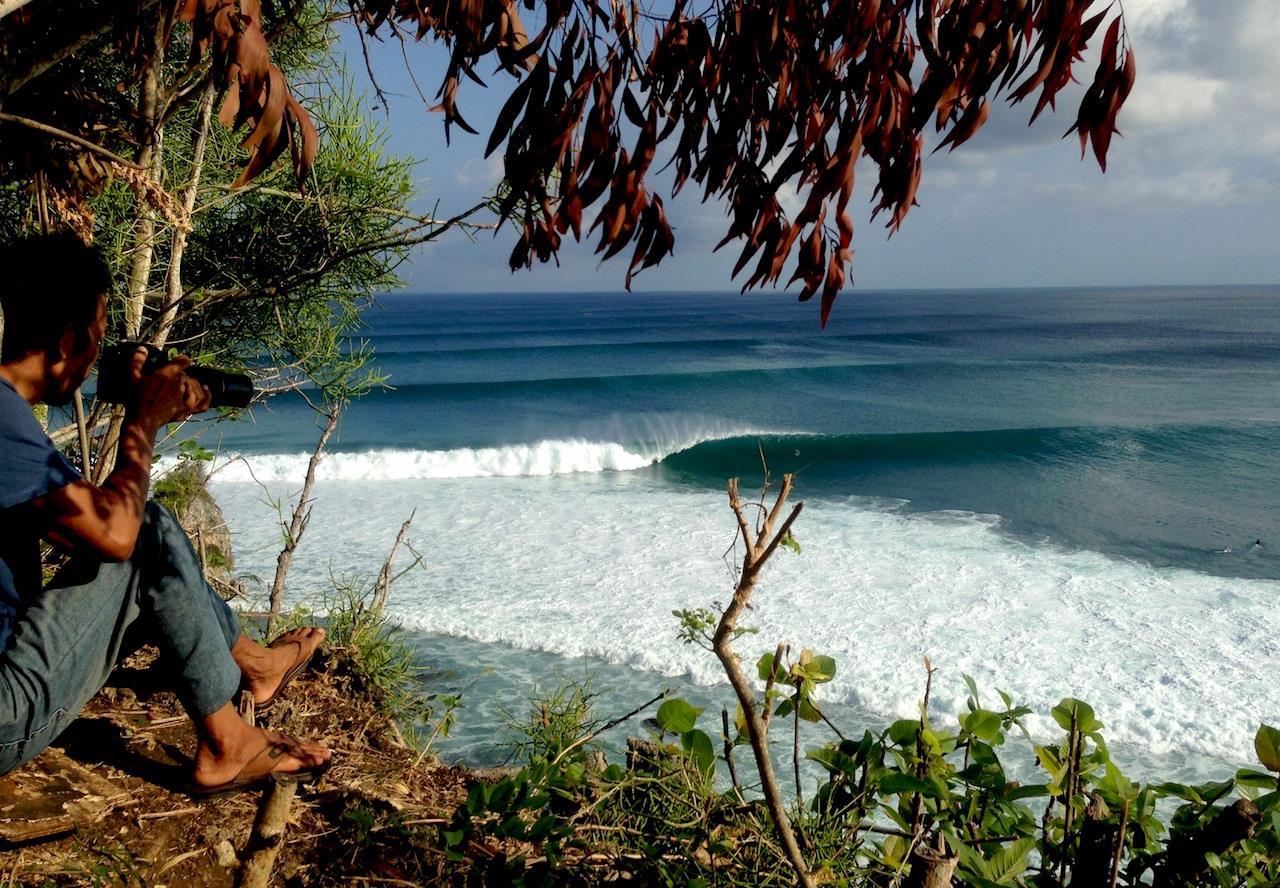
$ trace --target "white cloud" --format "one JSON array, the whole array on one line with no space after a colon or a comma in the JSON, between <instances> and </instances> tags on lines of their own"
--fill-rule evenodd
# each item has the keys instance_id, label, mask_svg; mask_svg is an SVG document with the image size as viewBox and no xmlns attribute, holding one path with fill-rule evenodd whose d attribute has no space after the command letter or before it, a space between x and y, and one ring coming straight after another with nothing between
<instances>
[{"instance_id":1,"label":"white cloud","mask_svg":"<svg viewBox=\"0 0 1280 888\"><path fill-rule=\"evenodd\" d=\"M501 154L495 153L487 158L474 157L468 159L454 171L454 179L458 184L470 186L475 185L491 188L499 183L503 177L503 167Z\"/></svg>"},{"instance_id":2,"label":"white cloud","mask_svg":"<svg viewBox=\"0 0 1280 888\"><path fill-rule=\"evenodd\" d=\"M1228 85L1224 81L1173 71L1156 71L1142 76L1140 87L1135 90L1122 112L1125 126L1136 128L1165 128L1207 117L1213 113Z\"/></svg>"}]
</instances>

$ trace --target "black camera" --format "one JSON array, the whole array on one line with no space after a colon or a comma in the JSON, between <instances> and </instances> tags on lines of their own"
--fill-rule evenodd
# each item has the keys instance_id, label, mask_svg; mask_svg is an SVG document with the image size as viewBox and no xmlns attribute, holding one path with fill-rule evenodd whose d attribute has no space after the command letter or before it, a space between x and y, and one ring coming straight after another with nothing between
<instances>
[{"instance_id":1,"label":"black camera","mask_svg":"<svg viewBox=\"0 0 1280 888\"><path fill-rule=\"evenodd\" d=\"M104 349L99 363L97 397L107 403L124 403L129 397L132 358L139 348L147 349L147 357L142 371L145 376L170 363L170 355L164 350L149 344L133 342L122 342ZM183 372L187 376L208 388L212 396L211 407L247 408L256 392L250 376L197 365L190 365Z\"/></svg>"}]
</instances>

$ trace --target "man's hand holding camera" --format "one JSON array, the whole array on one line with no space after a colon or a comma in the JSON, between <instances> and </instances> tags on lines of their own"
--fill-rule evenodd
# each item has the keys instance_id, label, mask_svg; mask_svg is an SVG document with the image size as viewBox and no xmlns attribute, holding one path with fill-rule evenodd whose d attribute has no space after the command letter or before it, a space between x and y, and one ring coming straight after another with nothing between
<instances>
[{"instance_id":1,"label":"man's hand holding camera","mask_svg":"<svg viewBox=\"0 0 1280 888\"><path fill-rule=\"evenodd\" d=\"M193 363L187 356L177 356L164 365L152 370L147 370L148 350L140 346L132 355L130 365L131 397L127 407L130 417L152 434L168 423L180 421L210 409L213 395L208 388L183 372Z\"/></svg>"}]
</instances>

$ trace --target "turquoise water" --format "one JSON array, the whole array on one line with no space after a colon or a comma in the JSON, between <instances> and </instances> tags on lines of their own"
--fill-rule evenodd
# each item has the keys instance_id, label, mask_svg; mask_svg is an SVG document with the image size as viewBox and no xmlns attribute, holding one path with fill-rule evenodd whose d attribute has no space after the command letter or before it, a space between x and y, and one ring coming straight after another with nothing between
<instances>
[{"instance_id":1,"label":"turquoise water","mask_svg":"<svg viewBox=\"0 0 1280 888\"><path fill-rule=\"evenodd\" d=\"M454 755L484 761L503 720L490 699L525 689L552 663L574 668L586 656L638 696L675 678L697 693L724 694L712 657L677 643L671 609L723 601L730 586L723 555L734 532L722 487L730 474L758 484L761 450L773 472L794 471L806 511L796 530L804 553L778 558L753 614L762 650L782 640L836 656L842 669L827 698L853 721L912 713L925 654L944 669L935 703L941 717L963 706L962 670L1044 711L1068 692L1093 700L1115 740L1147 755L1245 760L1257 721L1280 719L1280 691L1261 666L1280 657L1280 534L1275 509L1280 488L1280 287L1261 288L853 293L824 335L813 308L776 295L389 296L369 319L369 337L394 388L353 405L320 475L315 517L292 574L292 594L304 599L334 571L375 572L401 521L417 509L412 537L427 563L395 588L393 610L421 639L425 660L448 664L451 683L471 689ZM297 488L318 431L308 408L280 400L222 436L222 452L247 457L217 472L214 489L230 514L241 568L269 579L277 535L259 483L275 496Z\"/></svg>"}]
</instances>

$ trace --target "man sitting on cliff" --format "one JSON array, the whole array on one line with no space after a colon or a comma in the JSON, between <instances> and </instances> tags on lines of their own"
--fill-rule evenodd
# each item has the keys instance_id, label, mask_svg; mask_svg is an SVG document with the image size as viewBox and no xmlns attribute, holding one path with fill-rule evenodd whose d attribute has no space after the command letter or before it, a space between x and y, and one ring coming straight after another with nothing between
<instances>
[{"instance_id":1,"label":"man sitting on cliff","mask_svg":"<svg viewBox=\"0 0 1280 888\"><path fill-rule=\"evenodd\" d=\"M190 791L197 796L241 788L268 780L314 775L328 765L329 749L245 724L231 701L243 687L268 706L312 656L323 638L322 629L295 629L265 648L242 635L235 613L210 589L184 531L170 513L147 499L156 431L208 408L210 392L182 372L190 362L182 357L155 372L143 376L141 350L132 368L131 392L114 469L99 487L89 482L61 456L33 418L34 404L66 405L95 363L105 331L109 271L100 254L68 236L31 237L0 250L0 306L4 317L0 369L0 774L26 763L56 738L104 683L118 660L145 642L157 645L198 734ZM43 590L39 542L42 537L72 555L71 563Z\"/></svg>"}]
</instances>

